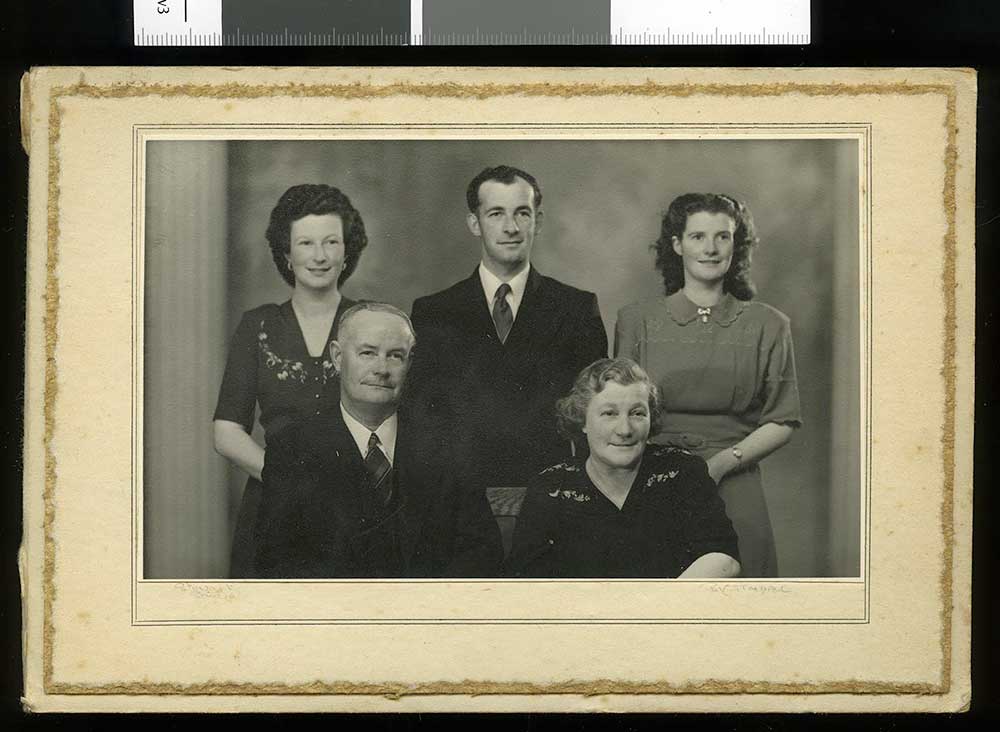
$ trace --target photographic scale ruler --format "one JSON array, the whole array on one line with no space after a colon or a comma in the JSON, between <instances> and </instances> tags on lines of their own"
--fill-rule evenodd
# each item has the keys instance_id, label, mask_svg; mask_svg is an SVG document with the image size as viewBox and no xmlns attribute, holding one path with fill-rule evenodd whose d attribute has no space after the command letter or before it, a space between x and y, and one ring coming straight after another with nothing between
<instances>
[{"instance_id":1,"label":"photographic scale ruler","mask_svg":"<svg viewBox=\"0 0 1000 732\"><path fill-rule=\"evenodd\" d=\"M266 0L133 0L134 45L139 46L402 46L567 45L807 45L810 41L810 0Z\"/></svg>"}]
</instances>

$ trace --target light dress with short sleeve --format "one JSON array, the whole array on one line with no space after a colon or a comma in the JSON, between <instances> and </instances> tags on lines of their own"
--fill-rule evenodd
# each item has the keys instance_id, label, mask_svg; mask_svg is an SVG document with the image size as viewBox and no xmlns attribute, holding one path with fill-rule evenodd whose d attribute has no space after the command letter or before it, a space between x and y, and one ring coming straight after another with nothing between
<instances>
[{"instance_id":1,"label":"light dress with short sleeve","mask_svg":"<svg viewBox=\"0 0 1000 732\"><path fill-rule=\"evenodd\" d=\"M679 291L671 295L635 302L619 311L615 334L615 355L632 358L640 364L659 387L663 400L662 429L651 441L687 449L707 459L716 452L731 447L760 426L770 422L798 427L802 424L789 318L775 308L757 301L741 301L728 293L706 313ZM718 487L738 536L742 577L778 576L775 546L759 468L755 463L725 475Z\"/></svg>"}]
</instances>

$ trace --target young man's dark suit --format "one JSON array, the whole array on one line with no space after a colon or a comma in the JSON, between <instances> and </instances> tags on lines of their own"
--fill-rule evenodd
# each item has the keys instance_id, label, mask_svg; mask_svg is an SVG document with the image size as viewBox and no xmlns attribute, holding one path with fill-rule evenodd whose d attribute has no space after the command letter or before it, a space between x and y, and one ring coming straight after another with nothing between
<instances>
[{"instance_id":1,"label":"young man's dark suit","mask_svg":"<svg viewBox=\"0 0 1000 732\"><path fill-rule=\"evenodd\" d=\"M263 475L264 491L258 522L260 541L256 565L257 575L263 577L496 577L502 557L499 530L483 495L467 489L460 464L453 459L445 445L426 440L426 431L416 429L400 417L393 463L394 483L392 503L385 509L372 509L369 498L370 484L363 458L338 408L286 429L268 440Z\"/></svg>"},{"instance_id":2,"label":"young man's dark suit","mask_svg":"<svg viewBox=\"0 0 1000 732\"><path fill-rule=\"evenodd\" d=\"M595 295L564 284L541 274L532 267L512 328L504 344L499 340L478 271L444 291L414 301L411 318L417 334L417 345L408 381L408 397L418 413L450 425L445 439L451 440L473 462L481 485L525 485L529 477L569 455L569 441L556 430L555 401L568 394L580 369L607 354L607 338Z\"/></svg>"}]
</instances>

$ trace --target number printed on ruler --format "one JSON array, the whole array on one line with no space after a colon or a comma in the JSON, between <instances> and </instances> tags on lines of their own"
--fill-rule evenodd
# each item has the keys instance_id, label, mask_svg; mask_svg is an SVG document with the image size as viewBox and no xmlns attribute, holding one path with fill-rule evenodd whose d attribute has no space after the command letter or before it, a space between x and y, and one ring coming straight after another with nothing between
<instances>
[{"instance_id":1,"label":"number printed on ruler","mask_svg":"<svg viewBox=\"0 0 1000 732\"><path fill-rule=\"evenodd\" d=\"M182 45L222 45L222 0L133 0L133 16L134 42L136 46L149 45L161 46Z\"/></svg>"}]
</instances>

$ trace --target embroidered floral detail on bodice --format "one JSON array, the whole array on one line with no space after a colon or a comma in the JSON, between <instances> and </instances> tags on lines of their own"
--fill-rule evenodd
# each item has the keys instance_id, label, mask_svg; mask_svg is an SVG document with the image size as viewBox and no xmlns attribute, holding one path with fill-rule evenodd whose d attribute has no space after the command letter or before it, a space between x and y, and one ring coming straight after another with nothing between
<instances>
[{"instance_id":1,"label":"embroidered floral detail on bodice","mask_svg":"<svg viewBox=\"0 0 1000 732\"><path fill-rule=\"evenodd\" d=\"M264 358L265 367L276 371L276 378L281 381L293 380L305 384L311 376L309 367L301 361L283 358L273 351L269 342L263 319L256 340ZM320 372L316 377L323 385L337 374L330 359L324 358L320 365Z\"/></svg>"}]
</instances>

